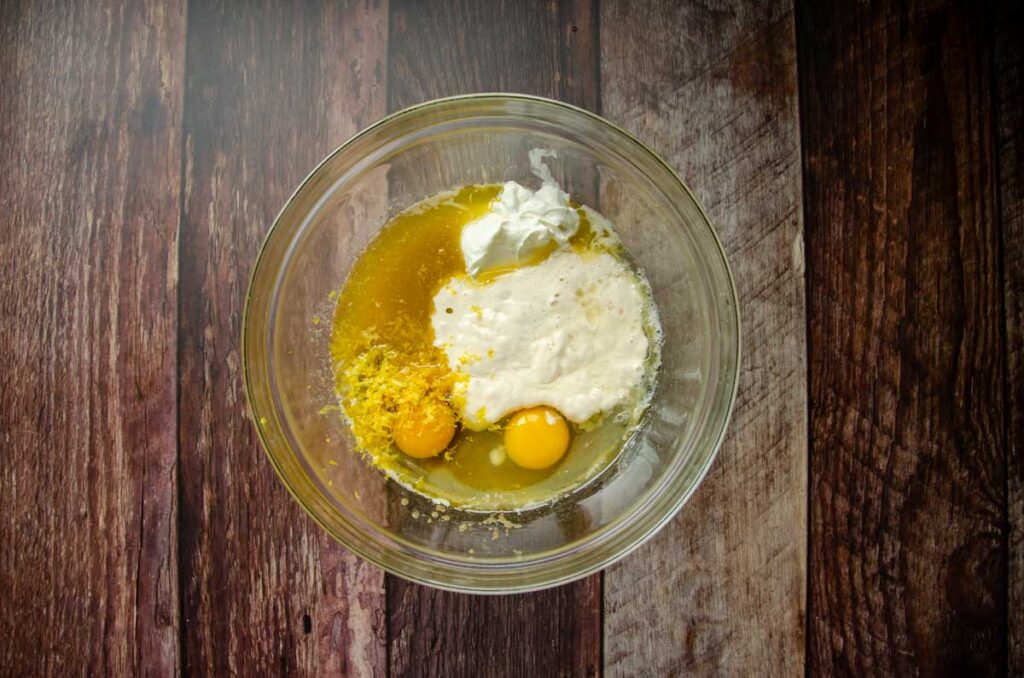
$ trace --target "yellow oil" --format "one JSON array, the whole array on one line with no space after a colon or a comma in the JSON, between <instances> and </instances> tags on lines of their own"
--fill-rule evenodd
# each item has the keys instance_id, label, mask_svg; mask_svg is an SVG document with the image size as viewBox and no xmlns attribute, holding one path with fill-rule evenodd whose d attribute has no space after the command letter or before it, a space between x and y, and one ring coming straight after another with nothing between
<instances>
[{"instance_id":1,"label":"yellow oil","mask_svg":"<svg viewBox=\"0 0 1024 678\"><path fill-rule=\"evenodd\" d=\"M501 189L500 184L467 187L428 199L397 215L384 227L357 260L338 295L332 330L331 353L341 397L345 366L373 346L385 345L412 361L445 367L445 356L433 346L432 314L434 294L453 276L466 274L459 242L463 226L485 214ZM500 425L491 430L476 432L462 427L444 455L428 459L412 459L390 446L363 450L374 464L400 482L423 493L469 509L509 509L534 504L577 486L606 466L620 446L626 431L624 426L611 421L586 431L574 426L569 453L554 467L537 471L522 468L503 456ZM581 211L581 227L572 244L579 248L589 247L594 236L585 214Z\"/></svg>"},{"instance_id":2,"label":"yellow oil","mask_svg":"<svg viewBox=\"0 0 1024 678\"><path fill-rule=\"evenodd\" d=\"M397 215L378 234L356 261L338 297L332 337L332 357L336 362L350 359L366 347L367 330L390 331L389 337L381 337L400 351L432 350L433 331L431 326L432 301L441 284L452 276L465 272L459 241L463 226L484 215L500 189L499 185L464 188L452 194L429 199Z\"/></svg>"}]
</instances>

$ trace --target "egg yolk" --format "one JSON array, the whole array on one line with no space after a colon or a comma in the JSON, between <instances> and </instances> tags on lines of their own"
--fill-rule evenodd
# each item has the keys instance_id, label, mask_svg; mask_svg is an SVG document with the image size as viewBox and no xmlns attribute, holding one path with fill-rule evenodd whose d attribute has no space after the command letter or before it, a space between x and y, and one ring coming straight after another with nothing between
<instances>
[{"instance_id":1,"label":"egg yolk","mask_svg":"<svg viewBox=\"0 0 1024 678\"><path fill-rule=\"evenodd\" d=\"M555 409L542 406L522 410L513 415L505 430L504 439L507 455L518 465L527 469L538 470L548 468L560 460L568 449L570 435L568 427L563 417Z\"/></svg>"},{"instance_id":2,"label":"egg yolk","mask_svg":"<svg viewBox=\"0 0 1024 678\"><path fill-rule=\"evenodd\" d=\"M408 456L420 459L436 456L448 447L456 433L456 419L449 406L431 408L429 415L422 409L399 419L394 425L392 433L396 446Z\"/></svg>"}]
</instances>

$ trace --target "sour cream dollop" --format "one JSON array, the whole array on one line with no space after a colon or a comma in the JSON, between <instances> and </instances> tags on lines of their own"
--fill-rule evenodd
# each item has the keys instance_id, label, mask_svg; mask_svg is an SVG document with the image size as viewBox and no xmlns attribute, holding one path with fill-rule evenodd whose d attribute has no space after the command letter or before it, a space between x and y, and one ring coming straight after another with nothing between
<instances>
[{"instance_id":1,"label":"sour cream dollop","mask_svg":"<svg viewBox=\"0 0 1024 678\"><path fill-rule=\"evenodd\" d=\"M467 272L474 277L493 269L515 267L529 263L553 242L556 249L566 246L579 227L579 215L570 204L568 195L552 180L550 172L540 162L544 155L531 153L531 159L536 174L542 178L543 184L536 192L514 181L506 182L487 214L463 227L460 243Z\"/></svg>"}]
</instances>

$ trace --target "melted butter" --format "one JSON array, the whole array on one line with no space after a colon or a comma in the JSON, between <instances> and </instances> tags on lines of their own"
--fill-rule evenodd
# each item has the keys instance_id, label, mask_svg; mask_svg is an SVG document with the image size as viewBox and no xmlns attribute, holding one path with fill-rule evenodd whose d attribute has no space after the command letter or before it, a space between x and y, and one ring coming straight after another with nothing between
<instances>
[{"instance_id":1,"label":"melted butter","mask_svg":"<svg viewBox=\"0 0 1024 678\"><path fill-rule=\"evenodd\" d=\"M382 338L399 350L413 352L432 349L433 334L430 319L434 294L443 282L452 276L466 273L458 240L463 226L486 213L500 186L465 187L452 194L431 198L399 214L383 228L357 260L338 297L332 339L332 356L336 362L349 359L366 346L365 334L369 331L392 333Z\"/></svg>"}]
</instances>

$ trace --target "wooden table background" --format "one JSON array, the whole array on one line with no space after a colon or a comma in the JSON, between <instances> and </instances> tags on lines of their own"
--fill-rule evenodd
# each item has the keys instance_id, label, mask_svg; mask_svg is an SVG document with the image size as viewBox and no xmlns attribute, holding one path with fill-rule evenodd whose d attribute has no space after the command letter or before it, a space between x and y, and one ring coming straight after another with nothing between
<instances>
[{"instance_id":1,"label":"wooden table background","mask_svg":"<svg viewBox=\"0 0 1024 678\"><path fill-rule=\"evenodd\" d=\"M313 2L170 0L3 1L0 5L0 435L0 675L187 674L716 675L995 675L1024 673L1024 190L1022 6L1016 2L660 1L487 2L482 0ZM600 113L650 143L689 181L717 224L734 267L742 303L744 355L739 396L727 443L695 499L652 542L602 574L551 591L491 599L438 592L380 573L326 538L280 486L247 418L240 376L239 325L245 288L259 245L283 199L318 160L351 134L393 110L445 94L501 90L555 97Z\"/></svg>"}]
</instances>

